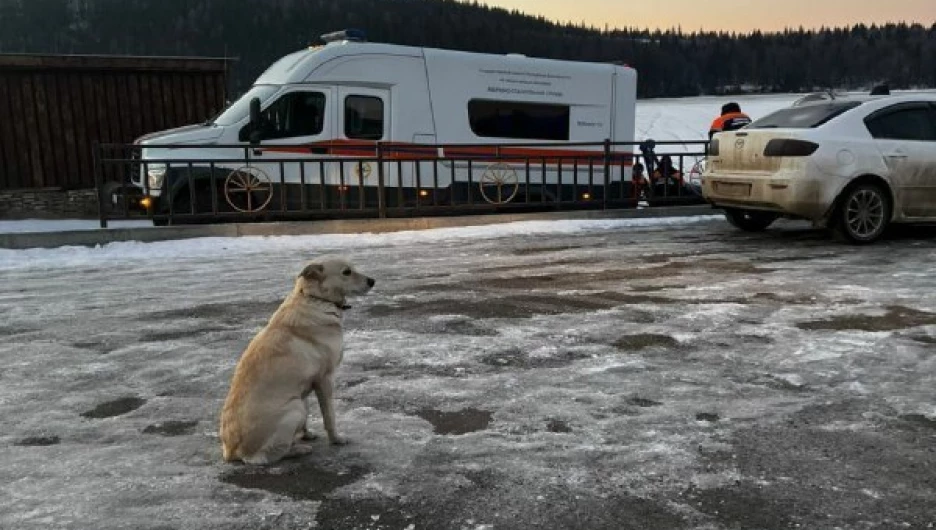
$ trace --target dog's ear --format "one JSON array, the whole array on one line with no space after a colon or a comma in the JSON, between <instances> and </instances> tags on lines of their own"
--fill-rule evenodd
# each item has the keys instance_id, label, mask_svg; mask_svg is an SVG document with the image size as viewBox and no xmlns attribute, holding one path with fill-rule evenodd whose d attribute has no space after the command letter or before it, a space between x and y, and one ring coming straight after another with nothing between
<instances>
[{"instance_id":1,"label":"dog's ear","mask_svg":"<svg viewBox=\"0 0 936 530\"><path fill-rule=\"evenodd\" d=\"M307 265L300 274L300 276L308 280L317 281L321 282L324 278L324 265L317 263Z\"/></svg>"}]
</instances>

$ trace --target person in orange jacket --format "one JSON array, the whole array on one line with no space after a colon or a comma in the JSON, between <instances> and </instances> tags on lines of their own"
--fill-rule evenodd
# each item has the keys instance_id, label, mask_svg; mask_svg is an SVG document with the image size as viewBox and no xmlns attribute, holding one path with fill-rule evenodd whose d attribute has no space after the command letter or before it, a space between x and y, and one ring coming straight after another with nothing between
<instances>
[{"instance_id":1,"label":"person in orange jacket","mask_svg":"<svg viewBox=\"0 0 936 530\"><path fill-rule=\"evenodd\" d=\"M742 112L739 104L734 102L726 103L722 108L721 115L714 120L710 128L709 135L710 139L719 132L736 130L748 125L752 122L751 118L746 114Z\"/></svg>"}]
</instances>

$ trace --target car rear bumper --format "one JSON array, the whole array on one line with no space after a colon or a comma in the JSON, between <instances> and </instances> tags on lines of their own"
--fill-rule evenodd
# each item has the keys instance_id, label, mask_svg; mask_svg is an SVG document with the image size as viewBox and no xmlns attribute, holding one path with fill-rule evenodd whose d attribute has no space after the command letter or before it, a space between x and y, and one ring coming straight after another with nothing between
<instances>
[{"instance_id":1,"label":"car rear bumper","mask_svg":"<svg viewBox=\"0 0 936 530\"><path fill-rule=\"evenodd\" d=\"M817 221L824 219L835 199L836 185L835 179L827 177L809 177L797 172L780 172L770 174L710 173L703 176L702 193L707 201L718 207L753 209L777 212L788 216Z\"/></svg>"}]
</instances>

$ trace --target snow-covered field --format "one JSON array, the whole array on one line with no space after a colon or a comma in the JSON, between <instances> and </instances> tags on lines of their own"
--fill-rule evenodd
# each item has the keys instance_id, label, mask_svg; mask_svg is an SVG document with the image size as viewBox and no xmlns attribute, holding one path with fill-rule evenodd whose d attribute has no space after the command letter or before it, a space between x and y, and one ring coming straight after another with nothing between
<instances>
[{"instance_id":1,"label":"snow-covered field","mask_svg":"<svg viewBox=\"0 0 936 530\"><path fill-rule=\"evenodd\" d=\"M21 529L518 529L823 529L932 528L936 523L936 348L936 239L931 229L905 234L868 248L844 247L791 223L757 236L734 232L718 219L530 223L397 234L253 238L117 244L98 249L0 251L0 528ZM216 418L238 355L283 298L304 260L324 252L344 252L379 281L372 295L354 301L346 316L347 340L338 394L338 428L353 442L269 469L221 464Z\"/></svg>"},{"instance_id":2,"label":"snow-covered field","mask_svg":"<svg viewBox=\"0 0 936 530\"><path fill-rule=\"evenodd\" d=\"M803 95L801 94L774 94L768 95L733 96L711 96L691 98L639 100L637 104L636 119L636 135L638 140L649 139L660 141L681 141L706 139L711 122L718 115L723 104L732 101L739 103L742 109L756 120L776 111L789 106ZM919 90L912 93L932 93L936 92L932 90ZM909 93L895 90L894 95Z\"/></svg>"},{"instance_id":3,"label":"snow-covered field","mask_svg":"<svg viewBox=\"0 0 936 530\"><path fill-rule=\"evenodd\" d=\"M722 105L730 101L738 102L744 112L756 119L788 106L801 97L801 95L782 94L778 95L732 96L639 100L637 104L635 129L637 140L650 139L661 141L682 141L707 139L710 125L719 114Z\"/></svg>"}]
</instances>

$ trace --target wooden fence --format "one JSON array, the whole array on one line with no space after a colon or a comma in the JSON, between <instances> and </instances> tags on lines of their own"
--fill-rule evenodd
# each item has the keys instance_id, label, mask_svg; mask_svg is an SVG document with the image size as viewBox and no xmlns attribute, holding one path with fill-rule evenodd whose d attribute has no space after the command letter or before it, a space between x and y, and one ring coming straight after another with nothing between
<instances>
[{"instance_id":1,"label":"wooden fence","mask_svg":"<svg viewBox=\"0 0 936 530\"><path fill-rule=\"evenodd\" d=\"M146 133L205 121L220 112L225 104L228 60L203 58L49 55L0 55L0 190L59 189L68 190L93 188L95 184L93 155L95 145L107 143L128 143Z\"/></svg>"}]
</instances>

